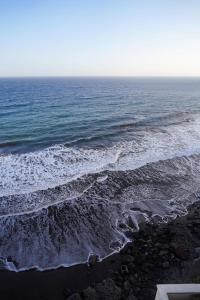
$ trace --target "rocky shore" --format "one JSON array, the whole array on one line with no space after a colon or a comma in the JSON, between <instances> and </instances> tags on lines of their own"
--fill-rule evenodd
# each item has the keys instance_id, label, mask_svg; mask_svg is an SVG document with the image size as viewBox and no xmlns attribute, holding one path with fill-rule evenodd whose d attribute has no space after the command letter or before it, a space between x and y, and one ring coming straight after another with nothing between
<instances>
[{"instance_id":1,"label":"rocky shore","mask_svg":"<svg viewBox=\"0 0 200 300\"><path fill-rule=\"evenodd\" d=\"M0 271L0 295L2 300L12 299L47 300L55 299L84 300L100 299L109 300L121 300L125 299L132 300L150 300L155 298L156 290L156 284L163 283L181 283L200 282L200 203L197 202L190 207L187 215L163 224L142 224L140 232L134 233L132 237L134 241L130 243L119 253L116 253L99 263L95 257L91 257L89 266L85 264L68 268L62 268L55 270L43 272L33 271L16 273L7 271Z\"/></svg>"},{"instance_id":2,"label":"rocky shore","mask_svg":"<svg viewBox=\"0 0 200 300\"><path fill-rule=\"evenodd\" d=\"M73 294L66 299L75 300L105 299L134 300L150 300L155 298L156 290L156 284L163 283L179 283L200 282L200 204L196 203L189 208L189 215L180 217L167 224L163 224L159 226L155 224L144 224L140 231L133 236L134 242L127 245L113 261L114 265L116 259L120 261L120 265L117 271L113 271L112 275L100 283L96 283L90 286L79 293Z\"/></svg>"}]
</instances>

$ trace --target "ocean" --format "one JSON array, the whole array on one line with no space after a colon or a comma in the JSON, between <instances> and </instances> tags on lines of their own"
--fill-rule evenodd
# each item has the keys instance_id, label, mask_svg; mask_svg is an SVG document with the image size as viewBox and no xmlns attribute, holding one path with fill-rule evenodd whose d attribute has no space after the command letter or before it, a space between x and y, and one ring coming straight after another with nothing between
<instances>
[{"instance_id":1,"label":"ocean","mask_svg":"<svg viewBox=\"0 0 200 300\"><path fill-rule=\"evenodd\" d=\"M43 270L85 262L90 254L96 254L101 259L122 248L130 239L131 233L139 229L140 222L166 222L170 219L187 213L187 206L200 199L200 78L111 78L0 78L0 250L1 264L8 269L18 271L34 268Z\"/></svg>"}]
</instances>

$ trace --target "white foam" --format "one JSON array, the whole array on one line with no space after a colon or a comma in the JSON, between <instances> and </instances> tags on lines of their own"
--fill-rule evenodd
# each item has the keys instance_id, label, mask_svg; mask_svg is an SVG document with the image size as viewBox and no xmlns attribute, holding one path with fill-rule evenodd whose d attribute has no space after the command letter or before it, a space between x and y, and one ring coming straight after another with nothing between
<instances>
[{"instance_id":1,"label":"white foam","mask_svg":"<svg viewBox=\"0 0 200 300\"><path fill-rule=\"evenodd\" d=\"M38 152L16 155L0 156L0 195L2 196L27 193L54 187L71 181L86 174L98 172L105 170L129 170L138 168L148 163L184 155L188 155L196 153L200 153L200 119L196 115L195 120L177 125L173 125L166 127L140 132L140 136L136 140L132 141L121 142L111 147L103 149L82 149L68 148L62 145L54 146Z\"/></svg>"},{"instance_id":2,"label":"white foam","mask_svg":"<svg viewBox=\"0 0 200 300\"><path fill-rule=\"evenodd\" d=\"M32 200L32 194L20 195L21 201L18 206L18 196L7 197L7 209L9 209L9 198L13 199L14 206L20 210L20 203L30 203L35 199L43 203L50 200L55 204L36 211L23 214L6 215L0 218L0 256L5 261L9 256L19 271L35 267L41 270L62 266L68 266L87 261L88 253L95 253L101 259L118 250L130 240L125 232L135 231L139 229L141 221L154 222L162 222L187 213L187 206L199 200L200 172L200 155L194 155L190 157L185 157L153 163L133 171L119 172L109 172L88 176L76 181L74 187L78 192L77 197L73 199L65 198L68 193L68 186L74 186L71 183L55 189L38 192ZM98 178L105 179L99 181Z\"/></svg>"},{"instance_id":3,"label":"white foam","mask_svg":"<svg viewBox=\"0 0 200 300\"><path fill-rule=\"evenodd\" d=\"M54 187L58 185L63 184L89 173L96 172L104 168L110 162L114 163L116 159L116 153L113 151L86 150L82 149L67 148L61 145L60 145L37 152L18 155L11 155L0 157L0 192L1 196L16 194L27 193Z\"/></svg>"}]
</instances>

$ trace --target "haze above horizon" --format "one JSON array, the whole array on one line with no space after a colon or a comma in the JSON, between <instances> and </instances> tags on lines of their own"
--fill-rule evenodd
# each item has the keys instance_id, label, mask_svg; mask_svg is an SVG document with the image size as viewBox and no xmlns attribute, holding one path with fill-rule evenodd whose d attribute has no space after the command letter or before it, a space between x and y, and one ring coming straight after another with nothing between
<instances>
[{"instance_id":1,"label":"haze above horizon","mask_svg":"<svg viewBox=\"0 0 200 300\"><path fill-rule=\"evenodd\" d=\"M44 0L27 1L23 0L0 1L0 31L1 41L0 64L0 77L53 76L190 76L200 76L200 62L198 58L200 50L200 1L196 0L172 0L165 1L159 0L143 0L139 1L129 0L124 1L120 0L101 1L93 0L58 1Z\"/></svg>"}]
</instances>

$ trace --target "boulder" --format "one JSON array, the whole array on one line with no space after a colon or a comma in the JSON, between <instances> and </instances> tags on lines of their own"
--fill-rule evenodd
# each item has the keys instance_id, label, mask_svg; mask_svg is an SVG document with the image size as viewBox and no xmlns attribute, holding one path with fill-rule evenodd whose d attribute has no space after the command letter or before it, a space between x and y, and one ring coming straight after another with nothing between
<instances>
[{"instance_id":1,"label":"boulder","mask_svg":"<svg viewBox=\"0 0 200 300\"><path fill-rule=\"evenodd\" d=\"M91 287L89 287L83 291L83 294L84 300L93 300L97 299L97 297L95 289Z\"/></svg>"},{"instance_id":2,"label":"boulder","mask_svg":"<svg viewBox=\"0 0 200 300\"><path fill-rule=\"evenodd\" d=\"M94 254L91 254L88 259L88 264L90 267L94 266L98 261L99 263L99 256Z\"/></svg>"},{"instance_id":3,"label":"boulder","mask_svg":"<svg viewBox=\"0 0 200 300\"><path fill-rule=\"evenodd\" d=\"M164 269L169 268L170 265L168 261L167 261L162 264L162 265Z\"/></svg>"},{"instance_id":4,"label":"boulder","mask_svg":"<svg viewBox=\"0 0 200 300\"><path fill-rule=\"evenodd\" d=\"M114 300L112 299L119 300L120 300L121 294L121 289L115 285L114 281L110 278L105 280L101 283L97 284L95 288L97 296L97 298L95 299Z\"/></svg>"},{"instance_id":5,"label":"boulder","mask_svg":"<svg viewBox=\"0 0 200 300\"><path fill-rule=\"evenodd\" d=\"M124 275L128 274L129 272L127 265L121 265L121 274Z\"/></svg>"},{"instance_id":6,"label":"boulder","mask_svg":"<svg viewBox=\"0 0 200 300\"><path fill-rule=\"evenodd\" d=\"M74 294L73 294L66 299L71 300L82 300L81 296L79 295L81 294L76 293Z\"/></svg>"}]
</instances>

